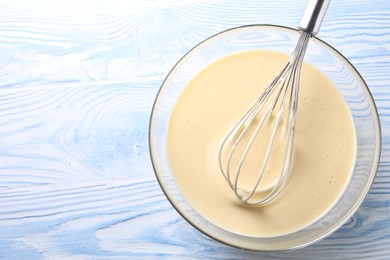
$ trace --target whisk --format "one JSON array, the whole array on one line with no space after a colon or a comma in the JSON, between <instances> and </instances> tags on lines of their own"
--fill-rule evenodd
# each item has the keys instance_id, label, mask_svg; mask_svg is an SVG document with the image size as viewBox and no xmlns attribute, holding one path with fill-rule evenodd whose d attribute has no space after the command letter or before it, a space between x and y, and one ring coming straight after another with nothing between
<instances>
[{"instance_id":1,"label":"whisk","mask_svg":"<svg viewBox=\"0 0 390 260\"><path fill-rule=\"evenodd\" d=\"M329 4L330 0L309 0L306 7L304 14L298 27L300 36L295 49L282 69L242 116L226 136L223 141L219 151L219 164L222 173L237 197L245 203L261 205L268 203L275 199L283 189L290 174L293 156L294 144L294 132L298 100L300 76L302 64L309 40L313 36L317 34ZM261 155L256 155L262 147L265 147ZM275 162L272 166L270 160Z\"/></svg>"}]
</instances>

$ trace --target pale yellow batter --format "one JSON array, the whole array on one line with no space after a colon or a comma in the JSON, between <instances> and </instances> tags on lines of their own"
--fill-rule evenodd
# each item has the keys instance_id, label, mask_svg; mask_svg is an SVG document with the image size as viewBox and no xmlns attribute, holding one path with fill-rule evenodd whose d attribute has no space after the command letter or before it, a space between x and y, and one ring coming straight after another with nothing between
<instances>
[{"instance_id":1,"label":"pale yellow batter","mask_svg":"<svg viewBox=\"0 0 390 260\"><path fill-rule=\"evenodd\" d=\"M263 206L247 206L236 198L220 171L218 161L218 151L224 136L261 91L267 86L288 59L286 55L273 52L250 51L238 53L224 58L210 65L197 75L182 92L172 113L168 133L168 149L170 164L174 177L181 191L192 206L209 221L222 228L240 234L259 237L276 236L296 231L305 227L323 215L336 201L347 184L354 165L356 145L353 121L345 101L332 84L322 73L308 64L303 64L296 127L293 168L288 183L277 199Z\"/></svg>"}]
</instances>

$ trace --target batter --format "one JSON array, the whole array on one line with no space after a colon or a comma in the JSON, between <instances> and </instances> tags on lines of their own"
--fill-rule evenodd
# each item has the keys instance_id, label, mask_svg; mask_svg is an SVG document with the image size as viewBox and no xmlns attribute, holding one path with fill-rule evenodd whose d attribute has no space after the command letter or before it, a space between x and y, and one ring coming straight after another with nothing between
<instances>
[{"instance_id":1,"label":"batter","mask_svg":"<svg viewBox=\"0 0 390 260\"><path fill-rule=\"evenodd\" d=\"M309 64L303 64L295 136L294 158L291 175L282 193L270 203L262 206L252 206L246 205L236 198L220 171L218 161L219 148L225 135L259 94L271 81L289 58L285 54L260 51L249 51L231 55L212 63L191 80L179 97L171 116L168 132L168 154L175 181L189 203L205 218L216 225L226 230L247 236L262 237L278 236L296 231L305 227L326 213L341 195L349 180L353 167L356 154L356 138L352 118L346 103L335 87L322 73Z\"/></svg>"}]
</instances>

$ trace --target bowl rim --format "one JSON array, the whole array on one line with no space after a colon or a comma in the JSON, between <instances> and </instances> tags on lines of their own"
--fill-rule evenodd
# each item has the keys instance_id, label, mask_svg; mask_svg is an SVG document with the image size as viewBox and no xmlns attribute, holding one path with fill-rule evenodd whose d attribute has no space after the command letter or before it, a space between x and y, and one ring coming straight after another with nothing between
<instances>
[{"instance_id":1,"label":"bowl rim","mask_svg":"<svg viewBox=\"0 0 390 260\"><path fill-rule=\"evenodd\" d=\"M366 82L354 65L341 53L334 47L323 40L313 35L312 38L336 53L345 62L351 67L358 77L364 84L364 88L362 88L369 98L368 99L371 108L373 112L373 116L375 133L375 152L373 160L373 166L371 169L369 177L369 185L366 185L359 198L354 204L355 205L351 211L333 228L321 236L296 246L282 249L259 249L243 247L237 245L220 239L206 230L198 226L181 211L167 192L159 176L155 162L153 148L152 149L153 143L151 132L153 125L153 120L158 99L167 80L178 65L194 50L204 43L218 36L232 31L255 27L264 28L268 27L272 29L279 29L298 32L300 30L286 26L271 24L250 24L230 28L219 32L208 37L198 43L188 50L175 64L169 71L162 82L156 94L152 107L149 120L148 135L149 153L153 171L161 189L166 197L177 213L192 226L203 234L221 243L241 250L245 250L255 252L279 252L295 250L309 246L327 237L339 229L343 225L356 213L361 206L373 184L375 178L379 167L382 148L382 134L379 113L373 96Z\"/></svg>"}]
</instances>

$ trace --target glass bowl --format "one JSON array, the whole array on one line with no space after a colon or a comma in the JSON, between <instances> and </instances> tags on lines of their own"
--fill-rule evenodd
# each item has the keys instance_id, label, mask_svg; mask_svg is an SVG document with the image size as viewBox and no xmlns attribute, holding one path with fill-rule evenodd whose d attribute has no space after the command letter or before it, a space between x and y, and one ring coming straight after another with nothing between
<instances>
[{"instance_id":1,"label":"glass bowl","mask_svg":"<svg viewBox=\"0 0 390 260\"><path fill-rule=\"evenodd\" d=\"M158 93L152 110L149 133L149 142L151 158L155 173L162 190L175 209L190 223L201 232L214 239L229 245L239 248L258 251L277 251L295 249L310 245L326 237L335 231L341 226L354 214L361 204L369 190L375 176L379 162L381 147L381 136L379 119L375 103L367 86L361 76L348 60L332 47L314 36L310 41L304 60L317 68L328 77L339 90L349 106L355 126L357 141L357 154L355 166L349 183L341 198L324 216L305 228L293 233L277 237L251 237L233 233L225 230L211 223L194 210L181 193L171 173L167 152L167 132L171 112L180 93L190 80L204 68L211 63L223 57L237 52L251 50L267 50L285 53L289 55L297 42L299 34L297 30L280 26L266 25L250 25L231 29L215 35L202 42L189 51L173 68L163 83Z\"/></svg>"}]
</instances>

